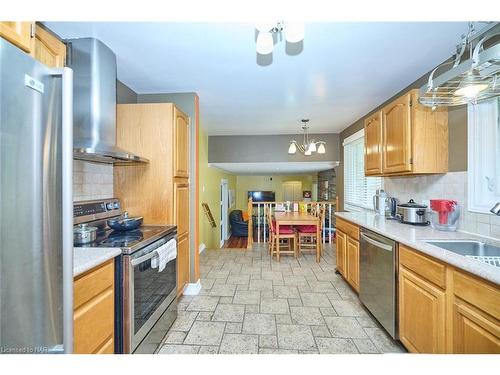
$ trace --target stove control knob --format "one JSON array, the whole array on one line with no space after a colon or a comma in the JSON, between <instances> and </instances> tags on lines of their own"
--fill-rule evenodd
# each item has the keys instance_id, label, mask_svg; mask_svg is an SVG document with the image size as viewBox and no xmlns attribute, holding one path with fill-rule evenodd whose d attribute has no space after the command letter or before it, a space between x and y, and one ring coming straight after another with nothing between
<instances>
[{"instance_id":1,"label":"stove control knob","mask_svg":"<svg viewBox=\"0 0 500 375\"><path fill-rule=\"evenodd\" d=\"M114 201L114 209L119 209L120 208L120 204L117 200L115 203Z\"/></svg>"},{"instance_id":2,"label":"stove control knob","mask_svg":"<svg viewBox=\"0 0 500 375\"><path fill-rule=\"evenodd\" d=\"M106 208L108 211L113 209L113 204L114 203L110 202L106 204Z\"/></svg>"}]
</instances>

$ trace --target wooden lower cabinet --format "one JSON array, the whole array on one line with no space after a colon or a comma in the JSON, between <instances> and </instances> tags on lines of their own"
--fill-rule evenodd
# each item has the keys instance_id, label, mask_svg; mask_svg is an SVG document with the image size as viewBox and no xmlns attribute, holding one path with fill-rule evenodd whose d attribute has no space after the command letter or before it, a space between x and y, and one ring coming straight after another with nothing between
<instances>
[{"instance_id":1,"label":"wooden lower cabinet","mask_svg":"<svg viewBox=\"0 0 500 375\"><path fill-rule=\"evenodd\" d=\"M114 260L110 260L99 266L76 277L74 283L74 353L79 354L97 354L114 353L114 323L115 319L114 292Z\"/></svg>"},{"instance_id":2,"label":"wooden lower cabinet","mask_svg":"<svg viewBox=\"0 0 500 375\"><path fill-rule=\"evenodd\" d=\"M355 240L350 237L347 237L347 280L356 291L359 292L359 242Z\"/></svg>"},{"instance_id":3,"label":"wooden lower cabinet","mask_svg":"<svg viewBox=\"0 0 500 375\"><path fill-rule=\"evenodd\" d=\"M347 238L346 234L337 230L336 233L336 263L337 269L345 278L346 274L346 260Z\"/></svg>"},{"instance_id":4,"label":"wooden lower cabinet","mask_svg":"<svg viewBox=\"0 0 500 375\"><path fill-rule=\"evenodd\" d=\"M336 235L336 261L337 269L350 285L359 293L359 244L358 240L351 237L337 228Z\"/></svg>"},{"instance_id":5,"label":"wooden lower cabinet","mask_svg":"<svg viewBox=\"0 0 500 375\"><path fill-rule=\"evenodd\" d=\"M453 352L463 354L478 354L493 353L500 354L500 326L498 320L488 315L476 308L464 302L457 299L453 305Z\"/></svg>"},{"instance_id":6,"label":"wooden lower cabinet","mask_svg":"<svg viewBox=\"0 0 500 375\"><path fill-rule=\"evenodd\" d=\"M178 239L177 267L177 293L179 296L183 292L185 287L189 281L189 235L184 235Z\"/></svg>"},{"instance_id":7,"label":"wooden lower cabinet","mask_svg":"<svg viewBox=\"0 0 500 375\"><path fill-rule=\"evenodd\" d=\"M498 286L407 247L400 245L399 268L399 330L400 340L410 352L429 353L485 354L490 353L500 354L500 290Z\"/></svg>"},{"instance_id":8,"label":"wooden lower cabinet","mask_svg":"<svg viewBox=\"0 0 500 375\"><path fill-rule=\"evenodd\" d=\"M452 273L453 293L452 304L452 313L453 353L500 353L500 291L497 286L461 271L453 269Z\"/></svg>"},{"instance_id":9,"label":"wooden lower cabinet","mask_svg":"<svg viewBox=\"0 0 500 375\"><path fill-rule=\"evenodd\" d=\"M445 353L445 311L446 297L445 292L424 278L402 267L399 271L399 330L400 340L410 352L422 353Z\"/></svg>"}]
</instances>

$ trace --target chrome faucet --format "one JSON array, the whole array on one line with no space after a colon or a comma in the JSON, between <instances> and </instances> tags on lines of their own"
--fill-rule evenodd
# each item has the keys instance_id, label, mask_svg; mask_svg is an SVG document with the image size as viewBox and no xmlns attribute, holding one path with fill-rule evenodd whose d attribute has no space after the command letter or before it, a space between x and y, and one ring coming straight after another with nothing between
<instances>
[{"instance_id":1,"label":"chrome faucet","mask_svg":"<svg viewBox=\"0 0 500 375\"><path fill-rule=\"evenodd\" d=\"M491 212L496 215L500 216L500 202L498 202L490 209L490 213Z\"/></svg>"}]
</instances>

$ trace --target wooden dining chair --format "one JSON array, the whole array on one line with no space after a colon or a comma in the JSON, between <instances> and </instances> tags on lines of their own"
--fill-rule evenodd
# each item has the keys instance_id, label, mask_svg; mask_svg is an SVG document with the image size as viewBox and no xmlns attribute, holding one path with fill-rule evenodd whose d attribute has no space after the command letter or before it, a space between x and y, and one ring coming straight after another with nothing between
<instances>
[{"instance_id":1,"label":"wooden dining chair","mask_svg":"<svg viewBox=\"0 0 500 375\"><path fill-rule=\"evenodd\" d=\"M266 210L266 214L269 227L269 252L272 258L276 254L278 262L280 259L280 254L293 254L295 259L297 256L297 248L296 233L293 227L289 225L280 225L280 233L279 235L280 241L283 240L283 243L277 243L276 229L276 225L275 221L272 216L270 206Z\"/></svg>"},{"instance_id":2,"label":"wooden dining chair","mask_svg":"<svg viewBox=\"0 0 500 375\"><path fill-rule=\"evenodd\" d=\"M316 253L317 247L317 241L321 241L322 239L323 224L325 212L325 207L313 207L312 214L318 216L319 222L319 239L317 236L317 229L315 225L301 225L295 227L297 234L297 241L298 253L299 257L302 252ZM320 248L319 246L321 256L321 245Z\"/></svg>"}]
</instances>

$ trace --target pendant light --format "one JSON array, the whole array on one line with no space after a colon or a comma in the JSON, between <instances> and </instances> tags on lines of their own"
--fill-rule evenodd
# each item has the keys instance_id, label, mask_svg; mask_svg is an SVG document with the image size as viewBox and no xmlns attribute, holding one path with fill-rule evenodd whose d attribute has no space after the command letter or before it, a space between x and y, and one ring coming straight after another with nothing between
<instances>
[{"instance_id":1,"label":"pendant light","mask_svg":"<svg viewBox=\"0 0 500 375\"><path fill-rule=\"evenodd\" d=\"M310 140L309 139L308 131L309 127L308 123L310 119L302 119L302 124L303 122L302 128L304 133L303 140L302 144L300 144L294 140L290 141L288 152L290 154L295 154L298 150L306 156L310 156L316 152L319 154L325 154L326 150L325 143L324 141L315 141L314 139Z\"/></svg>"}]
</instances>

